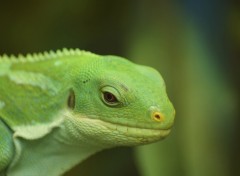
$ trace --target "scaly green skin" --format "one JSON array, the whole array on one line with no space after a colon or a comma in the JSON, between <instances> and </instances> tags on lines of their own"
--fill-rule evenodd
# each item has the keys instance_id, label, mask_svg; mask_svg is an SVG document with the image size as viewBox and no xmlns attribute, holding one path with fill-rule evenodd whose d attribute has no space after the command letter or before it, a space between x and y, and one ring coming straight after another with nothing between
<instances>
[{"instance_id":1,"label":"scaly green skin","mask_svg":"<svg viewBox=\"0 0 240 176\"><path fill-rule=\"evenodd\" d=\"M65 50L35 55L20 56L17 58L4 56L0 58L0 173L11 176L34 175L60 175L89 156L100 150L117 146L131 146L149 143L157 141L168 135L174 120L175 111L167 96L163 79L157 71L149 67L137 65L125 59L115 56L100 56L84 51L63 49Z\"/></svg>"}]
</instances>

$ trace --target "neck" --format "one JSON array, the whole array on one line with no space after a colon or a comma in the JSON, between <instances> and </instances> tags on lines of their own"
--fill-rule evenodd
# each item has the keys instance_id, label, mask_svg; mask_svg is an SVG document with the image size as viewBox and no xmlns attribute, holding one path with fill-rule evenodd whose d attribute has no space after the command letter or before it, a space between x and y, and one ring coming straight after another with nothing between
<instances>
[{"instance_id":1,"label":"neck","mask_svg":"<svg viewBox=\"0 0 240 176\"><path fill-rule=\"evenodd\" d=\"M11 175L28 175L34 170L35 176L48 175L52 175L54 176L61 175L91 155L102 149L100 148L86 144L81 143L69 144L70 140L64 134L62 131L64 125L59 128L55 129L49 134L39 140L22 140L21 142L24 147L24 150L22 150L21 157L16 164L14 164L8 174ZM37 157L37 163L35 161Z\"/></svg>"},{"instance_id":2,"label":"neck","mask_svg":"<svg viewBox=\"0 0 240 176\"><path fill-rule=\"evenodd\" d=\"M28 175L34 169L36 176L45 175L61 175L85 159L97 152L107 147L99 144L90 139L82 133L78 133L75 128L76 124L67 118L66 117L62 124L57 128L53 129L51 133L38 140L21 140L21 146L24 146L24 150L21 151L21 156L18 161L18 162L13 165L9 171L9 175ZM37 157L37 162L32 162L36 160Z\"/></svg>"},{"instance_id":3,"label":"neck","mask_svg":"<svg viewBox=\"0 0 240 176\"><path fill-rule=\"evenodd\" d=\"M50 148L55 148L56 158L57 156L57 161L61 162L61 160L64 164L62 171L64 172L70 169L90 156L104 149L108 148L110 148L103 145L95 143L94 140L90 140L87 136L84 136L84 134L80 134L73 130L68 130L70 129L74 129L74 127L72 123L66 119L60 127L53 132L52 136L52 140L55 141L53 145L56 145L61 147L57 147L58 151L54 146Z\"/></svg>"}]
</instances>

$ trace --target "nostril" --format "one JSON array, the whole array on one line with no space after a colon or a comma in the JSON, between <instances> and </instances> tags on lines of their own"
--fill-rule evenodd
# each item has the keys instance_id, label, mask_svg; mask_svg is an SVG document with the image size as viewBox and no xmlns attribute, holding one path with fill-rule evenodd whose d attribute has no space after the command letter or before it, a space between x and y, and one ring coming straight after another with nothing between
<instances>
[{"instance_id":1,"label":"nostril","mask_svg":"<svg viewBox=\"0 0 240 176\"><path fill-rule=\"evenodd\" d=\"M164 119L163 115L159 112L154 112L153 114L153 118L155 121L162 122Z\"/></svg>"},{"instance_id":2,"label":"nostril","mask_svg":"<svg viewBox=\"0 0 240 176\"><path fill-rule=\"evenodd\" d=\"M159 120L161 119L161 116L159 114L155 114L155 118Z\"/></svg>"}]
</instances>

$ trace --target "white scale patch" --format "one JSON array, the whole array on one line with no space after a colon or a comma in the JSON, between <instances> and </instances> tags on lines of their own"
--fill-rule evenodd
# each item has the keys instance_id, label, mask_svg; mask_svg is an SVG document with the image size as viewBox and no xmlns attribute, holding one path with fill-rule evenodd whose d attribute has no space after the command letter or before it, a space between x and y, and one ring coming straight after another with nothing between
<instances>
[{"instance_id":1,"label":"white scale patch","mask_svg":"<svg viewBox=\"0 0 240 176\"><path fill-rule=\"evenodd\" d=\"M54 64L55 66L59 66L63 64L62 63L61 61L55 61Z\"/></svg>"},{"instance_id":2,"label":"white scale patch","mask_svg":"<svg viewBox=\"0 0 240 176\"><path fill-rule=\"evenodd\" d=\"M0 100L0 109L3 109L5 105L5 103L4 102Z\"/></svg>"},{"instance_id":3,"label":"white scale patch","mask_svg":"<svg viewBox=\"0 0 240 176\"><path fill-rule=\"evenodd\" d=\"M10 71L11 63L0 63L0 76L4 76L5 75Z\"/></svg>"},{"instance_id":4,"label":"white scale patch","mask_svg":"<svg viewBox=\"0 0 240 176\"><path fill-rule=\"evenodd\" d=\"M29 85L41 88L42 90L46 90L47 91L51 94L54 95L59 91L60 85L55 82L48 77L43 75L44 74L39 73L35 73L23 71L12 71L8 73L8 75L9 79L17 84L22 85Z\"/></svg>"},{"instance_id":5,"label":"white scale patch","mask_svg":"<svg viewBox=\"0 0 240 176\"><path fill-rule=\"evenodd\" d=\"M0 63L0 77L3 76L8 76L9 79L17 84L22 85L29 85L41 88L43 90L47 91L51 94L54 95L59 91L60 85L56 82L55 82L48 77L40 73L36 73L23 71L13 71L9 68L11 68L11 63L7 62L3 63ZM61 62L57 63L58 62L54 63L57 65L61 64ZM0 106L0 108L3 107L3 103L1 103Z\"/></svg>"}]
</instances>

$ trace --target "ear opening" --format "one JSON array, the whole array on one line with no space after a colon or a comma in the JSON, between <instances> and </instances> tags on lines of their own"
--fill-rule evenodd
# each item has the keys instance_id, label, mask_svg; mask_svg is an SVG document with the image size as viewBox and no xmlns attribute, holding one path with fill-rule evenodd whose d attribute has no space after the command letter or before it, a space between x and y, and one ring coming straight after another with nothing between
<instances>
[{"instance_id":1,"label":"ear opening","mask_svg":"<svg viewBox=\"0 0 240 176\"><path fill-rule=\"evenodd\" d=\"M68 99L67 104L70 109L74 109L75 107L75 94L73 89L70 89Z\"/></svg>"}]
</instances>

